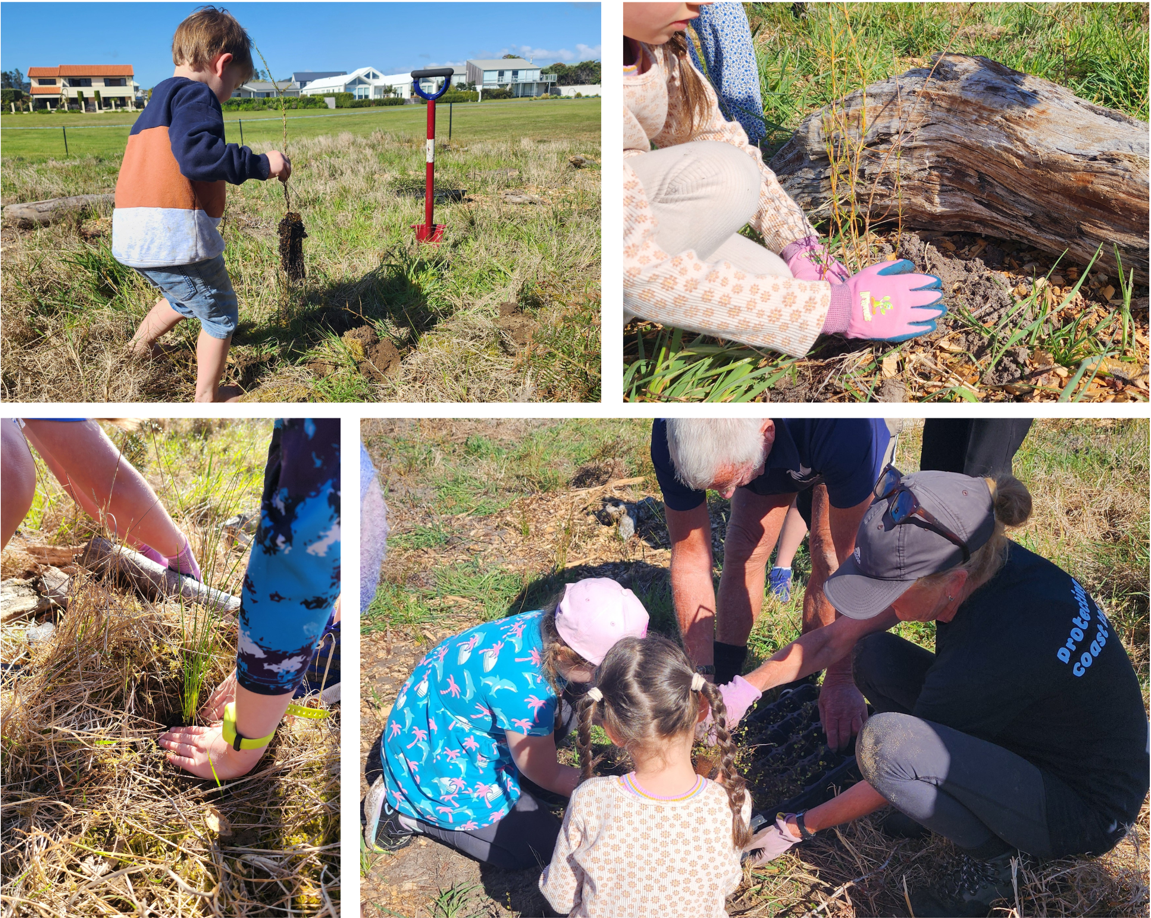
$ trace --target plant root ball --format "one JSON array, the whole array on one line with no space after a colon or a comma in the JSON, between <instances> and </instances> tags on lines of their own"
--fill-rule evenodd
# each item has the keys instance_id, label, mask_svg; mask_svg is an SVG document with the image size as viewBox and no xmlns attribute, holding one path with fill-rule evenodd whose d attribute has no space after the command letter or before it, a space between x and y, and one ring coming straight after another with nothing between
<instances>
[{"instance_id":1,"label":"plant root ball","mask_svg":"<svg viewBox=\"0 0 1151 918\"><path fill-rule=\"evenodd\" d=\"M279 247L282 265L290 280L296 282L304 280L306 275L302 247L302 240L308 237L300 214L293 212L288 212L279 224L278 229L280 240Z\"/></svg>"}]
</instances>

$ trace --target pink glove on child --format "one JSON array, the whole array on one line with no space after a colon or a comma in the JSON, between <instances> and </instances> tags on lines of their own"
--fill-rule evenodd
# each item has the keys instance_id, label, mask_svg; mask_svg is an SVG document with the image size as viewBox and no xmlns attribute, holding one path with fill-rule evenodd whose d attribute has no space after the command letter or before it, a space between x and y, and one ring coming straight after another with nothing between
<instances>
[{"instance_id":1,"label":"pink glove on child","mask_svg":"<svg viewBox=\"0 0 1151 918\"><path fill-rule=\"evenodd\" d=\"M787 264L794 278L807 281L825 281L833 285L844 283L851 275L845 266L832 257L826 246L821 243L818 236L809 236L791 243L779 254Z\"/></svg>"},{"instance_id":2,"label":"pink glove on child","mask_svg":"<svg viewBox=\"0 0 1151 918\"><path fill-rule=\"evenodd\" d=\"M763 865L781 856L802 839L792 836L784 821L795 814L780 814L774 823L755 835L743 850L752 854L751 860L754 865Z\"/></svg>"},{"instance_id":3,"label":"pink glove on child","mask_svg":"<svg viewBox=\"0 0 1151 918\"><path fill-rule=\"evenodd\" d=\"M830 308L822 332L840 334L850 338L899 342L936 330L936 320L948 311L943 304L940 279L932 275L914 273L914 266L910 261L902 260L871 266L849 278L844 284L832 284Z\"/></svg>"}]
</instances>

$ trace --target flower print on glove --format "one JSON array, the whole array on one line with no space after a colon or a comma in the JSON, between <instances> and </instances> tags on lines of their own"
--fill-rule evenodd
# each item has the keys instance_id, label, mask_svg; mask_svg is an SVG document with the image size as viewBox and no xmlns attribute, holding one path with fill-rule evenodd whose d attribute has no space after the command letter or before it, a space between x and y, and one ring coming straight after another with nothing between
<instances>
[{"instance_id":1,"label":"flower print on glove","mask_svg":"<svg viewBox=\"0 0 1151 918\"><path fill-rule=\"evenodd\" d=\"M869 267L852 276L845 283L831 287L831 303L823 329L824 333L838 333L850 338L899 342L934 331L937 320L948 311L942 301L941 282L937 276L916 273L913 264L905 259Z\"/></svg>"},{"instance_id":2,"label":"flower print on glove","mask_svg":"<svg viewBox=\"0 0 1151 918\"><path fill-rule=\"evenodd\" d=\"M850 273L844 265L831 256L827 247L821 243L819 237L814 235L792 242L779 254L786 263L794 278L807 281L825 281L834 285L843 283L850 277Z\"/></svg>"}]
</instances>

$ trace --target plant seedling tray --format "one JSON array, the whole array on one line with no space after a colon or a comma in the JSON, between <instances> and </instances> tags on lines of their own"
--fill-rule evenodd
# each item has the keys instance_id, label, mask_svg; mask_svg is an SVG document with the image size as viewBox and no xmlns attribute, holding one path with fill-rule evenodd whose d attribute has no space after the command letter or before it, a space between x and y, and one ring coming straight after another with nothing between
<instances>
[{"instance_id":1,"label":"plant seedling tray","mask_svg":"<svg viewBox=\"0 0 1151 918\"><path fill-rule=\"evenodd\" d=\"M834 752L827 746L818 711L819 688L810 682L785 688L768 704L761 702L741 723L733 735L738 746L737 762L747 782L753 801L752 830L774 821L777 813L802 812L828 800L840 789L858 782L861 777L854 753L854 738L845 753Z\"/></svg>"}]
</instances>

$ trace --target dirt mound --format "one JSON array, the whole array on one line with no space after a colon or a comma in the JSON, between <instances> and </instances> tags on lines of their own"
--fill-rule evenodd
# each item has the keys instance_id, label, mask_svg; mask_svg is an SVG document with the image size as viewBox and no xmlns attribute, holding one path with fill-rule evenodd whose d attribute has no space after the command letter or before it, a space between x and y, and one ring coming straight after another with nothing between
<instances>
[{"instance_id":1,"label":"dirt mound","mask_svg":"<svg viewBox=\"0 0 1151 918\"><path fill-rule=\"evenodd\" d=\"M380 339L378 334L371 326L363 325L346 332L341 339L355 360L359 371L365 377L374 381L380 381L398 370L402 359L399 350L390 339Z\"/></svg>"},{"instance_id":2,"label":"dirt mound","mask_svg":"<svg viewBox=\"0 0 1151 918\"><path fill-rule=\"evenodd\" d=\"M497 326L503 334L501 343L508 353L514 354L526 348L531 341L533 334L539 326L536 320L523 313L518 303L514 301L505 301L499 306L500 315L496 322Z\"/></svg>"}]
</instances>

